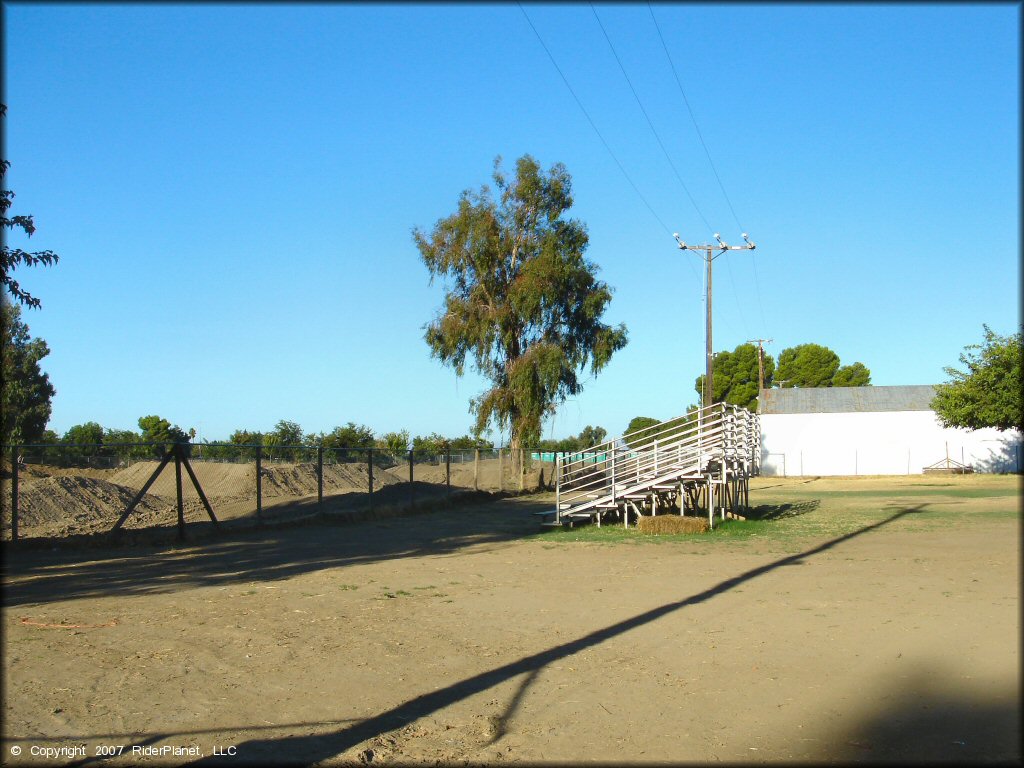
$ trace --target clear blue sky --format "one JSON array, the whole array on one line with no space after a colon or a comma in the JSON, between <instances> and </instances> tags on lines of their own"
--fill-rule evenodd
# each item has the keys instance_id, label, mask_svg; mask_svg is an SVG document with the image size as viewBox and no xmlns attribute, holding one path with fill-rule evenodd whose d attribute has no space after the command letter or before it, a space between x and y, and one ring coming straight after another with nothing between
<instances>
[{"instance_id":1,"label":"clear blue sky","mask_svg":"<svg viewBox=\"0 0 1024 768\"><path fill-rule=\"evenodd\" d=\"M23 315L53 351L43 364L57 390L50 427L60 433L85 420L125 429L153 412L213 440L240 428L268 430L285 418L314 433L353 420L384 432L464 434L469 428L468 400L483 388L475 375L460 379L428 355L422 328L442 304L443 285L431 285L409 233L453 211L461 190L489 182L493 159L533 154L544 167L562 161L574 179L575 216L590 228L589 256L615 291L605 320L628 325L630 342L545 428L545 436L564 437L594 423L617 435L636 414L668 418L695 402L694 381L704 368L702 261L677 249L670 233L703 243L716 231L738 243L741 232L711 170L645 4L595 6L637 93L701 213L691 204L639 108L589 5L526 5L526 11L604 138L655 213L638 197L574 100L517 5L6 5L4 12L7 181L17 195L12 213L33 213L38 230L27 246L57 251L60 264L15 275L44 305ZM806 341L828 345L847 363L864 362L877 385L938 383L966 345L981 340L983 322L1008 335L1019 324L1020 5L658 5L653 10L737 219L759 246L715 261L715 350L730 349L750 338L773 338L770 354Z\"/></svg>"}]
</instances>

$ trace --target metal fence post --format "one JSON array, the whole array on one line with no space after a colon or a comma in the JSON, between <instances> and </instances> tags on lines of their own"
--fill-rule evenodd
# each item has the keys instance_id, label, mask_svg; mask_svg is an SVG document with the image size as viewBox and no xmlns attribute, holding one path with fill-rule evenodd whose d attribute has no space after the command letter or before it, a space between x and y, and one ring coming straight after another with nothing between
<instances>
[{"instance_id":1,"label":"metal fence post","mask_svg":"<svg viewBox=\"0 0 1024 768\"><path fill-rule=\"evenodd\" d=\"M408 450L409 472L409 502L410 510L414 508L415 504L414 470L414 453L412 449Z\"/></svg>"},{"instance_id":2,"label":"metal fence post","mask_svg":"<svg viewBox=\"0 0 1024 768\"><path fill-rule=\"evenodd\" d=\"M474 490L475 491L479 490L478 484L479 468L479 461L480 451L478 447L474 451L474 478L473 482Z\"/></svg>"},{"instance_id":3,"label":"metal fence post","mask_svg":"<svg viewBox=\"0 0 1024 768\"><path fill-rule=\"evenodd\" d=\"M258 523L262 523L262 446L256 446L256 505L257 519Z\"/></svg>"},{"instance_id":4,"label":"metal fence post","mask_svg":"<svg viewBox=\"0 0 1024 768\"><path fill-rule=\"evenodd\" d=\"M323 446L321 442L317 449L317 485L318 511L323 514L323 459Z\"/></svg>"},{"instance_id":5,"label":"metal fence post","mask_svg":"<svg viewBox=\"0 0 1024 768\"><path fill-rule=\"evenodd\" d=\"M178 527L178 536L181 541L185 538L185 525L183 507L183 500L181 476L181 443L174 443L172 449L174 454L175 470L175 479Z\"/></svg>"},{"instance_id":6,"label":"metal fence post","mask_svg":"<svg viewBox=\"0 0 1024 768\"><path fill-rule=\"evenodd\" d=\"M446 482L446 497L450 497L451 484L450 481L450 463L451 457L450 448L446 447L445 450Z\"/></svg>"},{"instance_id":7,"label":"metal fence post","mask_svg":"<svg viewBox=\"0 0 1024 768\"><path fill-rule=\"evenodd\" d=\"M368 448L367 451L368 473L368 486L369 490L368 495L368 503L371 511L373 507L373 459L372 461L373 452L373 448Z\"/></svg>"},{"instance_id":8,"label":"metal fence post","mask_svg":"<svg viewBox=\"0 0 1024 768\"><path fill-rule=\"evenodd\" d=\"M503 490L503 465L502 450L499 446L498 451L498 488L499 492Z\"/></svg>"},{"instance_id":9,"label":"metal fence post","mask_svg":"<svg viewBox=\"0 0 1024 768\"><path fill-rule=\"evenodd\" d=\"M525 462L525 449L521 448L520 447L518 459L519 463L518 474L518 491L523 491L524 484Z\"/></svg>"},{"instance_id":10,"label":"metal fence post","mask_svg":"<svg viewBox=\"0 0 1024 768\"><path fill-rule=\"evenodd\" d=\"M19 446L12 446L11 457L12 462L11 507L12 541L18 541L18 474L20 459L19 452Z\"/></svg>"}]
</instances>

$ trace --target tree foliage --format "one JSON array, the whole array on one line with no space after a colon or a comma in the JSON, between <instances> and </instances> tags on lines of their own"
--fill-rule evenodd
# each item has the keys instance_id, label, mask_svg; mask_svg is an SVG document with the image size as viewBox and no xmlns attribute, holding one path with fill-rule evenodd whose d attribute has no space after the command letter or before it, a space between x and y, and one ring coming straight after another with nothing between
<instances>
[{"instance_id":1,"label":"tree foliage","mask_svg":"<svg viewBox=\"0 0 1024 768\"><path fill-rule=\"evenodd\" d=\"M965 370L948 367L944 369L950 380L938 386L932 406L943 426L973 429L993 427L1002 431L1015 428L1022 429L1022 386L1022 331L1007 337L998 335L984 324L984 343L967 345L959 359Z\"/></svg>"},{"instance_id":2,"label":"tree foliage","mask_svg":"<svg viewBox=\"0 0 1024 768\"><path fill-rule=\"evenodd\" d=\"M6 245L6 236L0 248L0 273L3 285L14 297L16 301L32 308L39 308L40 301L24 290L12 276L12 272L20 266L52 265L59 261L59 257L51 251L27 252L19 248L11 248ZM20 230L30 237L35 233L35 227L32 215L16 215L9 218L7 214L12 205L15 194L4 185L0 193L0 224L5 232L9 230ZM0 180L5 177L10 164L6 159L0 159ZM0 103L0 118L6 117L6 106Z\"/></svg>"},{"instance_id":3,"label":"tree foliage","mask_svg":"<svg viewBox=\"0 0 1024 768\"><path fill-rule=\"evenodd\" d=\"M822 345L807 343L785 349L780 353L776 370L774 374L774 384L783 388L800 387L864 386L870 385L870 370L859 362L840 368L840 357L832 350Z\"/></svg>"},{"instance_id":4,"label":"tree foliage","mask_svg":"<svg viewBox=\"0 0 1024 768\"><path fill-rule=\"evenodd\" d=\"M549 439L539 441L535 446L542 451L553 451L568 452L584 450L595 446L605 441L608 432L603 427L587 425L579 435L556 440Z\"/></svg>"},{"instance_id":5,"label":"tree foliage","mask_svg":"<svg viewBox=\"0 0 1024 768\"><path fill-rule=\"evenodd\" d=\"M280 457L281 451L280 452L281 440L280 435L275 432L264 433L262 444L263 449L268 459L272 461Z\"/></svg>"},{"instance_id":6,"label":"tree foliage","mask_svg":"<svg viewBox=\"0 0 1024 768\"><path fill-rule=\"evenodd\" d=\"M192 436L194 436L194 430L190 430L191 434L186 432L176 425L172 425L169 421L156 415L142 416L138 421L138 425L142 432L142 438L144 442L149 442L158 444L155 450L156 455L162 455L163 450L169 447L169 444L177 444L188 445Z\"/></svg>"},{"instance_id":7,"label":"tree foliage","mask_svg":"<svg viewBox=\"0 0 1024 768\"><path fill-rule=\"evenodd\" d=\"M378 446L395 455L402 454L409 450L410 437L408 430L401 430L401 431L385 433L378 442Z\"/></svg>"},{"instance_id":8,"label":"tree foliage","mask_svg":"<svg viewBox=\"0 0 1024 768\"><path fill-rule=\"evenodd\" d=\"M478 449L488 450L493 447L485 438L466 435L450 438L435 432L427 436L415 436L412 441L412 450L416 453L439 453L446 450L463 451Z\"/></svg>"},{"instance_id":9,"label":"tree foliage","mask_svg":"<svg viewBox=\"0 0 1024 768\"><path fill-rule=\"evenodd\" d=\"M631 446L643 443L655 430L650 429L662 421L653 417L641 416L635 416L628 424L626 430L626 443Z\"/></svg>"},{"instance_id":10,"label":"tree foliage","mask_svg":"<svg viewBox=\"0 0 1024 768\"><path fill-rule=\"evenodd\" d=\"M73 426L67 430L62 439L63 443L73 443L99 445L104 442L105 432L102 426L96 422L91 421L83 424Z\"/></svg>"},{"instance_id":11,"label":"tree foliage","mask_svg":"<svg viewBox=\"0 0 1024 768\"><path fill-rule=\"evenodd\" d=\"M714 368L712 402L725 402L755 411L757 407L759 380L758 346L748 343L744 343L737 346L732 352L724 351L717 353L714 359ZM770 354L766 354L764 361L764 383L766 388L771 387L775 371L775 362ZM695 390L699 397L703 395L705 375L701 374L695 381Z\"/></svg>"},{"instance_id":12,"label":"tree foliage","mask_svg":"<svg viewBox=\"0 0 1024 768\"><path fill-rule=\"evenodd\" d=\"M297 446L303 444L303 431L300 425L296 422L285 420L279 420L275 426L273 433L278 439L278 444L289 446Z\"/></svg>"},{"instance_id":13,"label":"tree foliage","mask_svg":"<svg viewBox=\"0 0 1024 768\"><path fill-rule=\"evenodd\" d=\"M861 362L856 362L851 365L840 367L837 371L833 378L832 386L837 387L851 387L866 386L870 384L870 372Z\"/></svg>"},{"instance_id":14,"label":"tree foliage","mask_svg":"<svg viewBox=\"0 0 1024 768\"><path fill-rule=\"evenodd\" d=\"M363 425L358 425L351 421L343 426L337 426L329 433L324 436L323 443L325 451L329 451L334 458L343 461L356 461L365 460L365 449L374 447L375 443L374 431L370 427Z\"/></svg>"},{"instance_id":15,"label":"tree foliage","mask_svg":"<svg viewBox=\"0 0 1024 768\"><path fill-rule=\"evenodd\" d=\"M596 427L587 425L581 432L578 438L581 448L594 446L603 443L607 434L607 430L599 426Z\"/></svg>"},{"instance_id":16,"label":"tree foliage","mask_svg":"<svg viewBox=\"0 0 1024 768\"><path fill-rule=\"evenodd\" d=\"M425 337L433 355L462 375L468 358L491 387L470 402L477 434L483 434L491 422L510 430L512 448L539 441L543 417L553 414L558 404L583 389L578 373L588 365L595 376L627 342L625 326L611 327L600 321L612 295L609 287L596 279L597 266L583 257L589 240L583 223L562 217L573 203L570 177L564 166L556 163L546 175L528 154L517 160L515 178L506 178L496 159L493 178L499 196L496 201L486 185L478 193L463 191L455 213L438 221L429 234L417 228L412 231L415 243L432 279L441 276L448 283L443 312L427 325Z\"/></svg>"},{"instance_id":17,"label":"tree foliage","mask_svg":"<svg viewBox=\"0 0 1024 768\"><path fill-rule=\"evenodd\" d=\"M21 320L21 308L3 298L0 302L1 329L3 350L2 361L2 434L0 440L5 443L35 443L40 441L51 413L51 401L56 392L47 375L40 367L40 361L49 354L49 348L43 339L30 337L28 326Z\"/></svg>"}]
</instances>

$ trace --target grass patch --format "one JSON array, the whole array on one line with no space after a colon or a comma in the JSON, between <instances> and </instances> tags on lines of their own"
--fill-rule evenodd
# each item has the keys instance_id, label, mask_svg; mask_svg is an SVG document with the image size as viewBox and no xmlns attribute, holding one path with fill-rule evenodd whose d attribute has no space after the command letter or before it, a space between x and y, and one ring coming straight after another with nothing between
<instances>
[{"instance_id":1,"label":"grass patch","mask_svg":"<svg viewBox=\"0 0 1024 768\"><path fill-rule=\"evenodd\" d=\"M959 478L948 482L921 482L921 477L781 478L756 478L750 490L751 509L744 513L747 520L715 518L712 530L703 533L669 531L670 526L697 524L677 522L681 520L707 522L706 516L665 515L641 519L640 525L624 529L620 523L607 522L602 526L577 524L575 528L549 528L536 535L546 548L576 541L604 544L694 542L704 547L718 541L776 542L787 548L805 545L800 540L834 538L898 516L885 530L923 531L943 527L959 527L988 522L1020 520L1021 477L1009 475ZM642 529L657 530L657 535L643 534Z\"/></svg>"},{"instance_id":2,"label":"grass patch","mask_svg":"<svg viewBox=\"0 0 1024 768\"><path fill-rule=\"evenodd\" d=\"M621 524L607 523L599 527L592 524L585 524L570 528L553 528L544 530L538 534L548 546L553 546L557 543L585 542L610 545L627 544L697 541L706 539L718 531L719 523L716 519L714 532L698 532L695 525L692 532L658 533L654 535L642 532L635 524L625 529ZM680 519L678 515L666 515L653 518L655 520ZM685 517L686 520L702 520L706 528L707 522L706 518ZM647 521L652 518L642 518Z\"/></svg>"}]
</instances>

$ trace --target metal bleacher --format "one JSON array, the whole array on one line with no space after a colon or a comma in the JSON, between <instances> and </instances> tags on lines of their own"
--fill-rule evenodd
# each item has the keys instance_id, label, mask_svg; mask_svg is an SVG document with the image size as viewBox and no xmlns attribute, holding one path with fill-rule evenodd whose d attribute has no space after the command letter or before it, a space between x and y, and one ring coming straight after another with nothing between
<instances>
[{"instance_id":1,"label":"metal bleacher","mask_svg":"<svg viewBox=\"0 0 1024 768\"><path fill-rule=\"evenodd\" d=\"M757 415L740 407L717 403L565 456L555 457L556 505L554 510L541 512L547 518L544 525L559 526L590 521L600 526L603 518L611 517L627 526L630 519L672 508L682 515L703 508L713 526L714 511L733 515L749 501L749 477L757 474L760 463L760 429Z\"/></svg>"}]
</instances>

